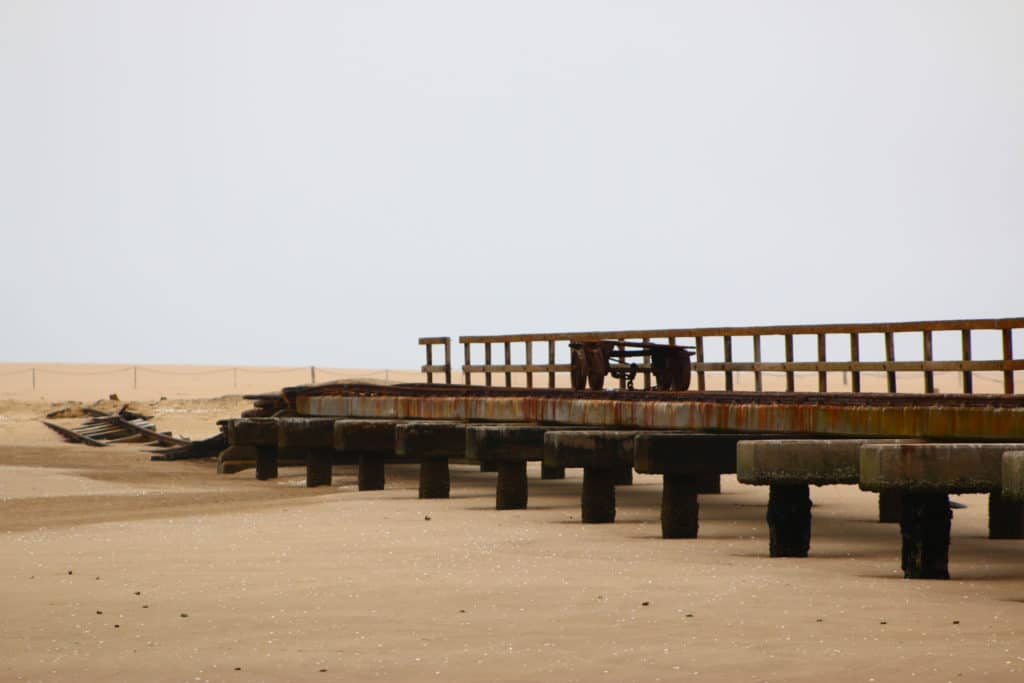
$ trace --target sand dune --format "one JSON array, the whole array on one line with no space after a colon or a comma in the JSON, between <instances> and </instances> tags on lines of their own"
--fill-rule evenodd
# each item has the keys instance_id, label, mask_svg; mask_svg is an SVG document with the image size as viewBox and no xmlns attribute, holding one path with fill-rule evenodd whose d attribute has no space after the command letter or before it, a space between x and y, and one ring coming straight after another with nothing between
<instances>
[{"instance_id":1,"label":"sand dune","mask_svg":"<svg viewBox=\"0 0 1024 683\"><path fill-rule=\"evenodd\" d=\"M415 467L392 467L385 491L357 492L353 468L337 467L333 487L305 489L300 469L285 468L276 482L256 482L251 471L219 477L212 462L151 462L139 445L95 449L67 444L38 424L52 396L94 400L116 390L148 407L160 427L198 437L213 432L216 419L236 415L249 404L235 397L196 399L134 395L98 375L43 400L4 399L0 411L0 680L71 681L322 681L326 680L443 681L766 681L1021 680L1024 676L1024 570L1020 569L1024 542L987 540L985 496L961 496L969 508L955 512L950 582L916 582L900 579L898 527L875 523L876 497L849 486L816 489L811 557L804 559L769 559L764 518L767 491L725 478L722 495L701 496L701 539L662 541L658 519L659 477L638 475L634 486L619 490L619 517L614 525L579 524L579 476L543 482L531 465L530 510L495 512L493 474L454 465L452 500L417 500Z\"/></svg>"}]
</instances>

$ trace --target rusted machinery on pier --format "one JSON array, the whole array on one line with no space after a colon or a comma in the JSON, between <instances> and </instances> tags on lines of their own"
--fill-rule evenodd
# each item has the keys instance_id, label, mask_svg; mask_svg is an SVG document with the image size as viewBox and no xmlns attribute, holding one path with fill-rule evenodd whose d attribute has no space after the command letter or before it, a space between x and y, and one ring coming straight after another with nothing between
<instances>
[{"instance_id":1,"label":"rusted machinery on pier","mask_svg":"<svg viewBox=\"0 0 1024 683\"><path fill-rule=\"evenodd\" d=\"M691 382L691 357L695 352L694 347L615 340L595 341L571 341L569 345L571 353L571 380L573 389L584 390L589 382L590 388L596 390L603 389L605 376L611 374L613 378L626 380L628 390L634 389L633 381L640 368L637 363L626 363L627 358L650 358L650 370L656 379L658 391L687 391Z\"/></svg>"}]
</instances>

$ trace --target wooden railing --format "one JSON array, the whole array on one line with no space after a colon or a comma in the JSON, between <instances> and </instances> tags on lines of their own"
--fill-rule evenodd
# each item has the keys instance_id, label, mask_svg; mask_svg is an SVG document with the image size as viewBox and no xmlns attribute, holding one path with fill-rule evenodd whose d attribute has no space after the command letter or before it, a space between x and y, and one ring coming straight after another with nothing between
<instances>
[{"instance_id":1,"label":"wooden railing","mask_svg":"<svg viewBox=\"0 0 1024 683\"><path fill-rule=\"evenodd\" d=\"M1024 359L1014 358L1013 331L1024 330L1024 318L887 323L694 328L499 335L459 337L464 351L463 382L472 385L474 375L482 374L485 386L492 386L494 375L504 375L504 385L534 387L536 374L546 378L547 387L566 386L570 363L555 361L558 348L568 349L568 342L605 339L684 344L696 347L694 366L697 390L706 390L713 380L727 391L745 390L736 380L740 373L753 380L748 390L766 391L766 375L785 376L784 391L797 391L798 378L817 376L816 391L831 391L829 377L841 373L846 391L861 392L863 374L875 373L885 380L876 390L897 392L897 374L924 379L918 391L936 393L936 373L957 375L960 392L974 394L974 373L984 373L984 380L1001 384L1002 393L1015 394L1015 371L1024 370ZM427 364L421 368L431 382L433 373L445 372L446 382L451 383L450 338L440 337L420 339L427 348ZM908 335L917 336L918 354L916 359L897 359L897 339L903 340ZM997 335L982 351L987 357L977 358L972 336L984 330ZM814 360L796 360L795 345L807 341L817 343ZM881 335L882 347L877 354L862 354L862 339L867 335ZM945 350L955 346L954 359L935 360L935 336L943 335ZM752 349L751 360L733 360L738 342L748 338ZM650 358L638 364L644 390L651 388ZM777 359L763 352L766 341L781 338L782 344ZM445 365L434 365L431 346L437 344L445 345ZM473 363L474 346L483 345L483 363ZM547 362L534 363L534 349L539 344ZM513 363L513 352L523 345L523 363ZM837 339L847 358L835 361ZM495 362L494 346L499 347L502 362ZM720 360L708 358L718 354L715 340L720 340ZM559 372L567 375L559 382ZM828 359L831 346L833 359Z\"/></svg>"},{"instance_id":2,"label":"wooden railing","mask_svg":"<svg viewBox=\"0 0 1024 683\"><path fill-rule=\"evenodd\" d=\"M445 378L444 382L447 384L452 384L451 367L451 341L449 337L425 337L418 340L419 344L425 346L426 356L426 364L422 366L421 371L426 374L427 383L433 383L433 375L436 373L443 373ZM434 364L433 349L435 345L442 346L444 354L444 363L440 365Z\"/></svg>"}]
</instances>

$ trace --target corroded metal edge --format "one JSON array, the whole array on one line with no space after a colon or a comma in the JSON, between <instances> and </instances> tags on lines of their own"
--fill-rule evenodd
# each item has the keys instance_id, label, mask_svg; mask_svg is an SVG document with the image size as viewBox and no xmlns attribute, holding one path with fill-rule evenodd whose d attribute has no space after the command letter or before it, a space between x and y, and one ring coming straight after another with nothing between
<instances>
[{"instance_id":1,"label":"corroded metal edge","mask_svg":"<svg viewBox=\"0 0 1024 683\"><path fill-rule=\"evenodd\" d=\"M1024 407L834 405L816 404L753 404L694 401L651 401L523 397L386 396L300 396L296 398L298 410L303 415L355 418L430 419L505 422L530 422L601 427L815 435L874 438L917 438L960 441L1024 441Z\"/></svg>"}]
</instances>

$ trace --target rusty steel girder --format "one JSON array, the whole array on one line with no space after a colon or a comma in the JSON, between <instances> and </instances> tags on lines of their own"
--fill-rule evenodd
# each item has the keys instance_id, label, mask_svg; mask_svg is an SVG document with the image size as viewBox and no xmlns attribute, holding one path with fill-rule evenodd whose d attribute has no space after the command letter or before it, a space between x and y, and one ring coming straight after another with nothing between
<instances>
[{"instance_id":1,"label":"rusty steel girder","mask_svg":"<svg viewBox=\"0 0 1024 683\"><path fill-rule=\"evenodd\" d=\"M747 392L604 392L540 389L509 389L428 385L370 386L340 385L295 391L300 414L351 418L433 419L591 426L598 428L614 428L834 436L874 438L918 438L955 441L1024 441L1024 396L969 395L813 394L758 394Z\"/></svg>"}]
</instances>

